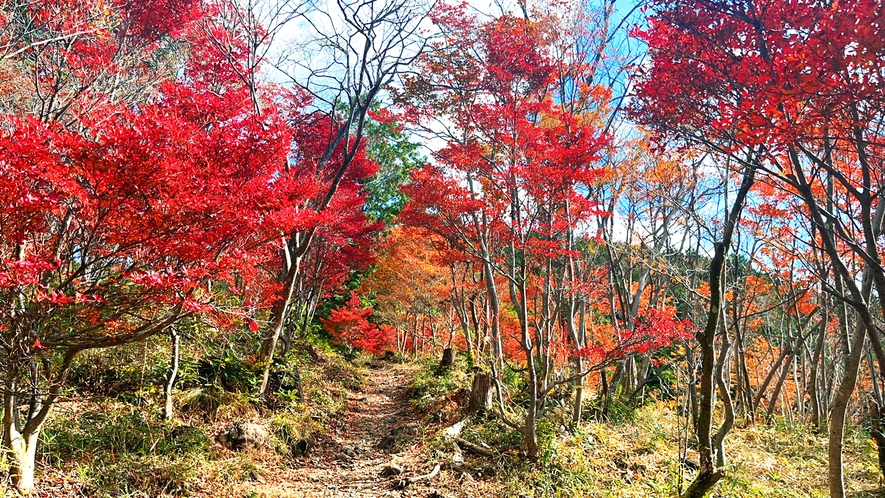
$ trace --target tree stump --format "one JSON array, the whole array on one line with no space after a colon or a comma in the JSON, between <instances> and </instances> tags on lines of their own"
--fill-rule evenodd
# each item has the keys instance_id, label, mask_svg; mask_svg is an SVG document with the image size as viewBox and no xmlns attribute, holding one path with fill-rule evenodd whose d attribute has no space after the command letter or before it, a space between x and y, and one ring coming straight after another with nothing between
<instances>
[{"instance_id":1,"label":"tree stump","mask_svg":"<svg viewBox=\"0 0 885 498\"><path fill-rule=\"evenodd\" d=\"M443 350L442 358L439 366L440 370L447 370L452 368L454 364L454 351L452 347L448 347Z\"/></svg>"},{"instance_id":2,"label":"tree stump","mask_svg":"<svg viewBox=\"0 0 885 498\"><path fill-rule=\"evenodd\" d=\"M492 392L493 387L491 374L484 372L476 371L474 376L467 409L468 414L485 411L491 408L492 401L493 397Z\"/></svg>"}]
</instances>

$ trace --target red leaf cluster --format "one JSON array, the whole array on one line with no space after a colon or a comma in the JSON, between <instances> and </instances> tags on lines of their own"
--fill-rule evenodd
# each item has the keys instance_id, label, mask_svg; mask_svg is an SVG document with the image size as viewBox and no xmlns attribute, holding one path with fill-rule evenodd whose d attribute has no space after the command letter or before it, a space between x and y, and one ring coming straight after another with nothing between
<instances>
[{"instance_id":1,"label":"red leaf cluster","mask_svg":"<svg viewBox=\"0 0 885 498\"><path fill-rule=\"evenodd\" d=\"M344 306L334 309L328 319L322 319L323 326L337 344L353 347L357 349L379 354L387 350L392 350L396 340L395 328L389 325L376 326L368 321L369 316L373 313L372 307L362 307L359 297L355 292L351 292L351 296Z\"/></svg>"}]
</instances>

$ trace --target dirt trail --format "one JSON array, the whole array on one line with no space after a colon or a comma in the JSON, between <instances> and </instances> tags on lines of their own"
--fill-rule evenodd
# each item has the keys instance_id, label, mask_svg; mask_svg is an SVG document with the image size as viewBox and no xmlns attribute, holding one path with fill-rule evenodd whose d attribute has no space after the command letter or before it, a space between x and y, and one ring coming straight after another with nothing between
<instances>
[{"instance_id":1,"label":"dirt trail","mask_svg":"<svg viewBox=\"0 0 885 498\"><path fill-rule=\"evenodd\" d=\"M383 364L371 369L364 389L349 394L347 412L343 425L334 428L328 439L323 440L309 457L298 459L292 470L253 490L260 496L289 497L396 497L409 496L420 497L433 496L432 479L416 483L405 490L394 490L393 485L397 480L430 472L433 465L414 460L420 456L421 428L415 415L411 413L407 392L414 370L409 367ZM382 476L382 470L391 463L399 465L405 472L399 476Z\"/></svg>"}]
</instances>

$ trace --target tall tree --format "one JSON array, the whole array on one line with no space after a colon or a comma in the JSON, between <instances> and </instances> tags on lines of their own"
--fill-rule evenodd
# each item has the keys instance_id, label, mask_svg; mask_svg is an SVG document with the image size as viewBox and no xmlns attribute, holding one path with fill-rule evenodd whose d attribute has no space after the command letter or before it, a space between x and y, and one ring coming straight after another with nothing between
<instances>
[{"instance_id":1,"label":"tall tree","mask_svg":"<svg viewBox=\"0 0 885 498\"><path fill-rule=\"evenodd\" d=\"M251 108L248 88L224 71L215 71L223 57L205 38L194 22L206 14L189 3L157 2L147 9L139 2L94 5L62 1L3 6L3 70L19 79L33 75L33 86L4 91L5 102L0 141L0 297L0 371L3 399L3 446L11 451L13 484L23 493L33 492L36 448L41 428L62 390L73 361L81 351L130 343L163 332L187 315L213 313L211 281L233 283L236 274L249 272L255 262L248 250L296 224L297 213L277 211L272 202L292 136L283 115L277 111L258 116ZM190 58L183 51L174 65L158 72L152 63L178 44L189 45Z\"/></svg>"},{"instance_id":2,"label":"tall tree","mask_svg":"<svg viewBox=\"0 0 885 498\"><path fill-rule=\"evenodd\" d=\"M422 60L423 75L408 82L406 96L416 109L433 110L432 120L446 115L445 146L435 154L438 163L417 171L407 192L412 200L405 219L435 232L481 264L492 322L491 330L494 355L487 363L499 388L499 411L506 423L521 433L530 460L540 456L535 425L545 411L548 394L558 386L581 378L598 363L570 376L558 375L563 360L570 355L562 327L564 315L576 313L576 309L563 310L564 295L573 292L574 276L564 270L577 254L575 238L599 212L585 194L604 171L598 166L602 149L611 137L602 132L598 111L609 92L596 85L588 85L572 74L565 84L550 51L556 40L556 20L551 17L536 21L505 15L484 23L453 7L442 7L434 18L448 38L445 47ZM500 394L503 359L509 348L500 295L515 312L513 343L525 368L528 399L520 420L512 420ZM560 98L563 85L577 88L575 95L584 101L570 106ZM572 332L572 353L584 347Z\"/></svg>"},{"instance_id":3,"label":"tall tree","mask_svg":"<svg viewBox=\"0 0 885 498\"><path fill-rule=\"evenodd\" d=\"M882 296L882 261L876 241L881 233L883 214L879 173L882 162L881 135L883 87L881 76L884 45L881 40L882 2L862 0L831 5L814 2L751 1L742 3L659 1L646 37L654 61L642 92L654 103L645 107L646 117L681 133L762 172L786 193L799 197L805 205L805 216L813 224L816 244L829 260L830 276L821 275L824 287L853 308L854 333L848 334L848 315L844 315L844 374L831 407L829 437L829 481L831 497L844 497L841 457L842 437L848 403L856 384L865 337L879 354L881 339L873 316L877 307L871 304L873 286ZM852 271L852 259L863 262L860 273Z\"/></svg>"},{"instance_id":4,"label":"tall tree","mask_svg":"<svg viewBox=\"0 0 885 498\"><path fill-rule=\"evenodd\" d=\"M391 0L382 2L345 1L316 4L299 17L306 27L304 40L299 40L305 51L286 51L275 63L276 68L288 76L293 84L311 96L314 108L309 119L320 120L328 128L320 134L325 145L322 153L316 157L313 168L321 179L321 185L309 201L297 207L325 216L352 165L364 154L367 117L380 95L425 50L426 40L419 29L429 7L420 1L406 0ZM280 249L280 267L275 277L279 289L264 332L258 360L266 365L259 392L265 392L273 358L291 308L292 300L306 255L316 237L319 225L302 227L288 233L283 239Z\"/></svg>"}]
</instances>

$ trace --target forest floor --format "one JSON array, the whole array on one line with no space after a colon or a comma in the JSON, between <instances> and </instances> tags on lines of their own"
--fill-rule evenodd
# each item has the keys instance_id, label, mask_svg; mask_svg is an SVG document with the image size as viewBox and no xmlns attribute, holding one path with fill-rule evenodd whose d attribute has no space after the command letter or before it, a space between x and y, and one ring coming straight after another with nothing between
<instances>
[{"instance_id":1,"label":"forest floor","mask_svg":"<svg viewBox=\"0 0 885 498\"><path fill-rule=\"evenodd\" d=\"M461 498L466 497L561 497L604 498L677 496L695 474L685 461L696 461L696 454L685 450L687 423L674 399L651 400L639 407L621 407L608 422L588 420L577 429L564 425L570 413L567 395L553 398L541 431L546 450L540 462L530 466L522 454L519 437L494 415L465 418L464 409L470 384L470 371L462 365L440 372L437 360L402 364L367 357L353 363L327 351L316 352L300 371L306 404L279 397L276 405L206 386L187 387L177 394L178 418L163 422L157 388L142 390L144 397L84 396L60 404L42 435L38 455L38 497L140 498L185 496L206 498L367 497ZM730 461L726 478L717 485L716 496L740 498L779 497L826 498L826 439L802 423L778 419L736 426L726 442ZM874 446L861 426L848 427L844 455L846 484L851 498L883 497ZM225 445L222 435L235 423L250 422L263 426L270 436L264 444L236 452ZM444 431L457 424L463 429L458 440L486 449L481 457L462 448ZM300 441L311 441L306 454L292 452ZM4 480L0 479L0 496L14 496ZM9 471L0 453L0 477ZM434 474L403 487L399 483Z\"/></svg>"},{"instance_id":2,"label":"forest floor","mask_svg":"<svg viewBox=\"0 0 885 498\"><path fill-rule=\"evenodd\" d=\"M468 420L464 436L479 444L489 443L491 457L461 453L444 431L463 418L463 372L456 370L440 375L432 361L422 365L389 363L375 360L368 363L368 370L361 388L347 392L347 406L341 417L329 421L328 430L311 454L288 462L283 470L262 473L263 481L242 483L231 496L345 498L407 497L424 498L573 496L577 497L619 497L676 496L692 478L692 472L680 463L680 443L685 427L668 403L651 403L633 412L622 421L611 423L589 422L575 434L559 428L543 463L528 467L508 429L497 424L495 417ZM807 427L759 424L736 428L729 441L730 464L728 476L717 488L717 496L742 498L759 497L826 496L826 464L824 436L810 434ZM868 440L853 430L846 443L846 480L851 498L883 497ZM440 472L398 490L397 484L408 478L430 474L439 463ZM388 475L393 465L402 470L400 475ZM687 457L696 461L696 455L689 451Z\"/></svg>"},{"instance_id":3,"label":"forest floor","mask_svg":"<svg viewBox=\"0 0 885 498\"><path fill-rule=\"evenodd\" d=\"M426 425L412 408L408 391L418 367L414 365L374 362L369 365L370 370L364 387L348 395L345 419L333 425L331 433L317 444L317 448L307 457L303 457L292 469L273 475L265 475L264 481L248 488L246 493L262 497L311 497L322 498L367 497L417 497L450 498L466 496L497 496L495 483L477 480L465 472L454 472L444 460L430 460L424 445L434 428ZM434 474L409 484L404 481L429 474ZM441 469L433 473L438 464Z\"/></svg>"}]
</instances>

